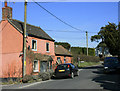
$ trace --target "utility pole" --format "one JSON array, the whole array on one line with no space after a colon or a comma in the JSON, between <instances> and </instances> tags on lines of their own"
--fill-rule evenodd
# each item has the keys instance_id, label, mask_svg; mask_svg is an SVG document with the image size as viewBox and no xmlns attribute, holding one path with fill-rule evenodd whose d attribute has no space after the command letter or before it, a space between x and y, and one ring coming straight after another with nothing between
<instances>
[{"instance_id":1,"label":"utility pole","mask_svg":"<svg viewBox=\"0 0 120 91\"><path fill-rule=\"evenodd\" d=\"M119 33L118 31L119 36L118 39L119 37L118 46L119 44L120 45L120 14L119 12L118 17L118 29ZM120 62L120 46L119 45L119 47L118 50L119 50L118 53L118 59ZM118 7L118 11L120 11L120 2L119 0Z\"/></svg>"},{"instance_id":2,"label":"utility pole","mask_svg":"<svg viewBox=\"0 0 120 91\"><path fill-rule=\"evenodd\" d=\"M26 36L27 38L26 33L26 18L27 4L27 0L25 0L24 5L24 26L23 39L23 78L26 74Z\"/></svg>"},{"instance_id":3,"label":"utility pole","mask_svg":"<svg viewBox=\"0 0 120 91\"><path fill-rule=\"evenodd\" d=\"M86 30L86 40L87 52L87 57L88 55L88 32Z\"/></svg>"}]
</instances>

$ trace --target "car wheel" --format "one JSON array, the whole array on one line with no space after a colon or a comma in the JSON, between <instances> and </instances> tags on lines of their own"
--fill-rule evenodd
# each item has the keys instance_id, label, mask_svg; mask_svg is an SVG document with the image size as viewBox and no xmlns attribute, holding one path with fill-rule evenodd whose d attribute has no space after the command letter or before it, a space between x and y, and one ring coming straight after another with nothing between
<instances>
[{"instance_id":1,"label":"car wheel","mask_svg":"<svg viewBox=\"0 0 120 91\"><path fill-rule=\"evenodd\" d=\"M74 73L72 71L71 76L72 80L74 77Z\"/></svg>"},{"instance_id":2,"label":"car wheel","mask_svg":"<svg viewBox=\"0 0 120 91\"><path fill-rule=\"evenodd\" d=\"M77 71L77 76L79 76L79 71Z\"/></svg>"}]
</instances>

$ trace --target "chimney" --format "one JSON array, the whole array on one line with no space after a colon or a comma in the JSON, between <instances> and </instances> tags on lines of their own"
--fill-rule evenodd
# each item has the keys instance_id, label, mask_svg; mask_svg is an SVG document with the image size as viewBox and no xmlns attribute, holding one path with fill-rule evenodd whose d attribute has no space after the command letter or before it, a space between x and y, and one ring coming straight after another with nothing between
<instances>
[{"instance_id":1,"label":"chimney","mask_svg":"<svg viewBox=\"0 0 120 91\"><path fill-rule=\"evenodd\" d=\"M5 7L7 7L7 1L5 0L4 5L5 3Z\"/></svg>"},{"instance_id":2,"label":"chimney","mask_svg":"<svg viewBox=\"0 0 120 91\"><path fill-rule=\"evenodd\" d=\"M4 5L4 7L2 9L2 20L12 19L12 8L7 6L7 0L5 0Z\"/></svg>"}]
</instances>

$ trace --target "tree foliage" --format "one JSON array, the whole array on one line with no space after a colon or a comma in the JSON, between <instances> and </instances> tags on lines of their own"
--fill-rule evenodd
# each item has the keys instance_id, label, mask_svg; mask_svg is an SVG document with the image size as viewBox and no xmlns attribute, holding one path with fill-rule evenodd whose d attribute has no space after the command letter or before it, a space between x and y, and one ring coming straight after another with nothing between
<instances>
[{"instance_id":1,"label":"tree foliage","mask_svg":"<svg viewBox=\"0 0 120 91\"><path fill-rule=\"evenodd\" d=\"M119 30L118 30L120 26L120 24L117 26L116 24L108 22L109 24L103 27L102 26L98 34L91 37L91 40L92 42L97 40L97 42L101 40L102 38L102 42L99 42L102 44L99 44L99 46L106 47L109 49L110 54L115 55L119 55L120 46L119 48L120 44L119 39Z\"/></svg>"},{"instance_id":2,"label":"tree foliage","mask_svg":"<svg viewBox=\"0 0 120 91\"><path fill-rule=\"evenodd\" d=\"M65 42L55 42L55 45L61 45L68 50L70 49L71 45L69 43Z\"/></svg>"},{"instance_id":3,"label":"tree foliage","mask_svg":"<svg viewBox=\"0 0 120 91\"><path fill-rule=\"evenodd\" d=\"M77 54L80 55L78 54L83 55L87 55L87 48L83 47L71 47L71 50L72 54ZM95 56L95 48L88 48L88 55L93 56Z\"/></svg>"}]
</instances>

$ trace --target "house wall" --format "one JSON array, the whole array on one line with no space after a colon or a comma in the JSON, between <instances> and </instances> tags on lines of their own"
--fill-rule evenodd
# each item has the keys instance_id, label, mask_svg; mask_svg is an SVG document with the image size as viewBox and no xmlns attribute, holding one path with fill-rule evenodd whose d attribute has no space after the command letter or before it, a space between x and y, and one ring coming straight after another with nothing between
<instances>
[{"instance_id":1,"label":"house wall","mask_svg":"<svg viewBox=\"0 0 120 91\"><path fill-rule=\"evenodd\" d=\"M7 21L2 21L0 24L0 25L2 28L0 32L1 36L2 34L1 43L2 45L0 47L2 50L1 52L2 56L1 54L2 60L2 65L0 65L0 66L2 69L2 74L0 74L0 78L17 77L22 77L22 59L23 55L21 55L23 48L23 35L17 30L6 20ZM40 39L33 37L29 37L29 35L27 39L28 43L27 41L27 46L31 46L29 47L32 48L32 39L37 40L37 51L34 51L34 53L39 53L47 55L51 55L53 59L53 63L52 61L53 66L55 63L56 65L57 57L60 57L63 64L64 62L64 56L55 56L54 43L54 41L44 40L45 39ZM38 72L33 72L33 64L32 66L33 62L28 58L26 60L26 74L31 75L29 74L34 74L34 75L38 74ZM70 57L66 56L66 63L71 63L72 57ZM49 52L46 51L46 43L49 43ZM40 72L40 61L38 61L39 68L39 72Z\"/></svg>"},{"instance_id":2,"label":"house wall","mask_svg":"<svg viewBox=\"0 0 120 91\"><path fill-rule=\"evenodd\" d=\"M57 61L57 57L60 57L62 62L63 64L64 62L64 57L66 57L66 62L64 63L71 63L72 57L66 56L55 56L55 63Z\"/></svg>"},{"instance_id":3,"label":"house wall","mask_svg":"<svg viewBox=\"0 0 120 91\"><path fill-rule=\"evenodd\" d=\"M28 41L27 45L30 45L30 48L32 48L32 40L37 40L37 51L33 51L36 53L39 53L49 55L55 55L54 52L54 42L52 41L41 39L40 39L33 37L28 37ZM46 43L49 43L49 52L46 51Z\"/></svg>"},{"instance_id":4,"label":"house wall","mask_svg":"<svg viewBox=\"0 0 120 91\"><path fill-rule=\"evenodd\" d=\"M95 53L96 51L96 56L99 56L100 53L102 56L102 47L98 47L100 48L96 48ZM112 56L109 52L109 50L110 49L106 48L104 50L104 56Z\"/></svg>"},{"instance_id":5,"label":"house wall","mask_svg":"<svg viewBox=\"0 0 120 91\"><path fill-rule=\"evenodd\" d=\"M54 45L54 41L44 40L45 39L40 39L33 37L28 37L27 41L28 40L27 46L30 46L31 50L32 48L32 40L36 40L37 42L37 51L34 51L34 53L39 53L47 55L52 55L50 56L54 59L53 60L52 64L54 64L55 60ZM38 63L39 67L39 72L33 72L34 75L37 75L40 71L40 61L42 61L41 59ZM46 51L46 43L49 43L49 52Z\"/></svg>"},{"instance_id":6,"label":"house wall","mask_svg":"<svg viewBox=\"0 0 120 91\"><path fill-rule=\"evenodd\" d=\"M0 33L2 34L2 64L0 68L2 69L2 76L1 74L0 78L15 77L21 77L22 75L22 56L21 58L20 54L22 50L22 46L23 42L22 34L17 31L12 25L11 27L11 24L6 20L7 21L2 21L0 24L2 27L2 29Z\"/></svg>"},{"instance_id":7,"label":"house wall","mask_svg":"<svg viewBox=\"0 0 120 91\"><path fill-rule=\"evenodd\" d=\"M71 63L72 61L72 57L66 57L66 61L67 59L66 63Z\"/></svg>"},{"instance_id":8,"label":"house wall","mask_svg":"<svg viewBox=\"0 0 120 91\"><path fill-rule=\"evenodd\" d=\"M26 73L27 75L31 75L33 72L33 61L31 60L27 57L26 58L27 62L26 60Z\"/></svg>"},{"instance_id":9,"label":"house wall","mask_svg":"<svg viewBox=\"0 0 120 91\"><path fill-rule=\"evenodd\" d=\"M2 41L1 43L2 45L0 46L2 50L1 52L2 60L2 65L0 65L0 66L2 69L2 73L0 74L0 78L17 77L22 77L22 56L24 55L21 55L23 47L23 35L17 30L6 20L7 21L2 21L0 24L0 25L2 28L0 32L2 36L1 41ZM37 40L37 51L33 51L36 53L40 53L42 54L51 55L53 59L54 60L55 60L54 46L54 42L52 41L40 39L33 37L28 37L27 42L28 40L27 47L29 44L32 49L32 39ZM28 57L26 60L26 74L32 74L32 72L35 76L38 72L36 74L35 72L33 73L33 67L32 63L34 63L30 61ZM49 50L50 48L49 52L46 52L46 45L47 41L49 44ZM38 63L39 67L39 73L40 71L40 61ZM54 61L52 62L54 63Z\"/></svg>"},{"instance_id":10,"label":"house wall","mask_svg":"<svg viewBox=\"0 0 120 91\"><path fill-rule=\"evenodd\" d=\"M0 67L2 67L2 26L0 22ZM2 70L0 70L0 77L2 77Z\"/></svg>"}]
</instances>

